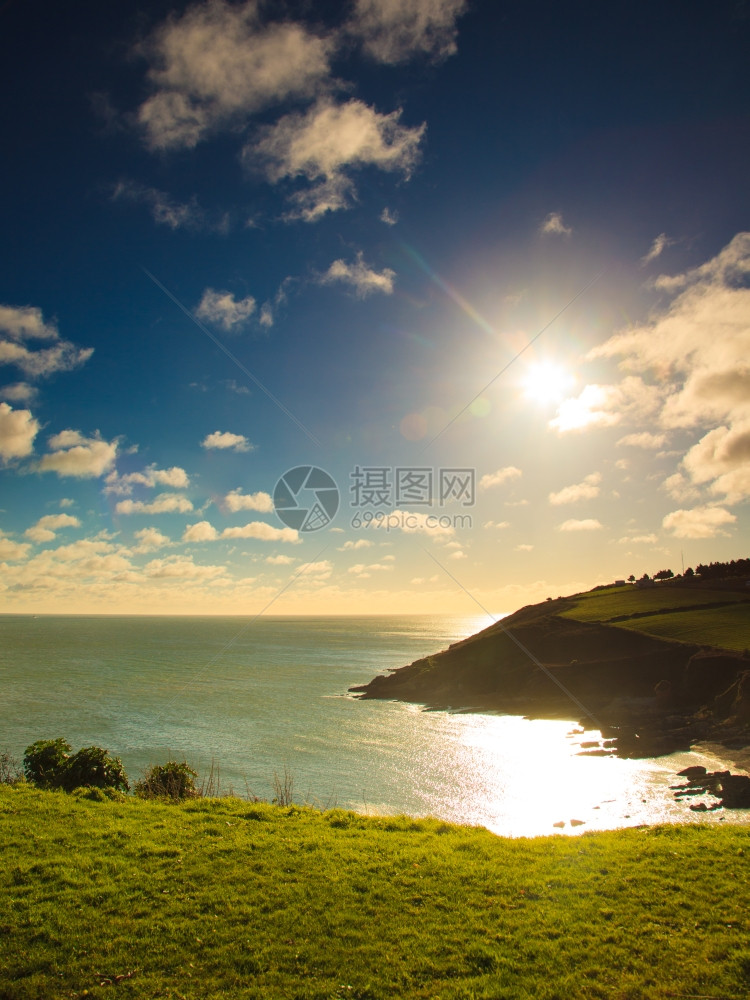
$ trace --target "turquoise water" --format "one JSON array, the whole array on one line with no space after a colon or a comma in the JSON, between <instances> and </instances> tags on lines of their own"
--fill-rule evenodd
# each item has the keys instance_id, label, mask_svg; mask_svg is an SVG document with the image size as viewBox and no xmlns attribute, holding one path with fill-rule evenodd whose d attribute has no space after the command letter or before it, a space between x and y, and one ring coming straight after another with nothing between
<instances>
[{"instance_id":1,"label":"turquoise water","mask_svg":"<svg viewBox=\"0 0 750 1000\"><path fill-rule=\"evenodd\" d=\"M1 747L19 756L36 738L64 736L75 747L97 743L121 757L132 779L147 766L171 757L185 758L202 773L217 763L223 788L271 799L274 774L293 776L295 800L371 813L403 812L483 825L501 834L521 835L553 832L553 822L565 822L565 831L696 819L668 790L678 769L696 761L712 769L729 766L715 756L694 754L641 762L577 756L581 741L596 738L596 733L571 735L572 722L528 720L491 714L431 712L396 702L361 702L347 695L347 689L470 635L489 624L484 617L394 616L296 618L7 616L0 616L0 673L3 697ZM728 819L741 820L742 814L723 813ZM585 821L571 828L573 818Z\"/></svg>"}]
</instances>

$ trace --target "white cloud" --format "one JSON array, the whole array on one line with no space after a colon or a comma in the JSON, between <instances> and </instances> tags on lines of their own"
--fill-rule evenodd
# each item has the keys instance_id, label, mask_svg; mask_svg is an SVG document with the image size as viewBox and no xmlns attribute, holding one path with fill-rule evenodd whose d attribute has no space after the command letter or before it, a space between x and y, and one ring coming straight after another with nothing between
<instances>
[{"instance_id":1,"label":"white cloud","mask_svg":"<svg viewBox=\"0 0 750 1000\"><path fill-rule=\"evenodd\" d=\"M40 308L27 306L19 307L0 305L0 364L12 364L31 377L40 377L74 369L85 363L93 352L93 348L77 348L73 343L60 339L55 323L45 322ZM24 340L52 342L51 346L29 348Z\"/></svg>"},{"instance_id":2,"label":"white cloud","mask_svg":"<svg viewBox=\"0 0 750 1000\"><path fill-rule=\"evenodd\" d=\"M706 432L683 458L681 480L671 476L668 487L672 492L704 484L709 493L733 503L750 495L750 477L747 472L748 453L745 441L750 425L750 329L750 233L739 233L714 257L696 268L674 276L660 276L653 284L672 298L644 323L617 334L589 353L589 358L618 358L621 370L638 373L641 386L651 393L651 406L640 413L641 421L663 429L701 427ZM604 408L610 419L623 417L622 400L612 397ZM638 407L630 406L627 416L635 422L639 416ZM615 388L619 391L636 376L629 375Z\"/></svg>"},{"instance_id":3,"label":"white cloud","mask_svg":"<svg viewBox=\"0 0 750 1000\"><path fill-rule=\"evenodd\" d=\"M183 542L198 542L215 540L218 536L217 530L208 521L204 520L193 525L186 527L182 537Z\"/></svg>"},{"instance_id":4,"label":"white cloud","mask_svg":"<svg viewBox=\"0 0 750 1000\"><path fill-rule=\"evenodd\" d=\"M260 512L272 512L274 508L273 500L268 493L261 491L251 494L243 494L240 487L225 495L224 502L229 511L236 512L242 510L254 510Z\"/></svg>"},{"instance_id":5,"label":"white cloud","mask_svg":"<svg viewBox=\"0 0 750 1000\"><path fill-rule=\"evenodd\" d=\"M578 502L582 500L592 499L600 495L600 489L601 475L598 473L593 473L585 478L581 483L575 484L564 488L558 492L553 492L548 495L548 500L551 505L559 505Z\"/></svg>"},{"instance_id":6,"label":"white cloud","mask_svg":"<svg viewBox=\"0 0 750 1000\"><path fill-rule=\"evenodd\" d=\"M721 529L725 526L734 523L737 519L732 513L721 507L702 506L688 510L682 509L672 512L664 517L662 524L664 528L672 532L675 537L695 539L711 538L729 534Z\"/></svg>"},{"instance_id":7,"label":"white cloud","mask_svg":"<svg viewBox=\"0 0 750 1000\"><path fill-rule=\"evenodd\" d=\"M444 540L452 537L455 533L455 529L450 523L450 518L446 515L429 514L398 509L394 509L381 518L375 518L366 525L367 529L380 529L388 531L400 530L407 534L423 534L438 540Z\"/></svg>"},{"instance_id":8,"label":"white cloud","mask_svg":"<svg viewBox=\"0 0 750 1000\"><path fill-rule=\"evenodd\" d=\"M264 522L251 522L243 526L230 527L222 530L221 538L252 538L265 541L279 541L295 543L300 543L299 532L291 528L276 528Z\"/></svg>"},{"instance_id":9,"label":"white cloud","mask_svg":"<svg viewBox=\"0 0 750 1000\"><path fill-rule=\"evenodd\" d=\"M463 559L467 557L465 552L461 550L456 550L451 553L449 557L454 560L459 560Z\"/></svg>"},{"instance_id":10,"label":"white cloud","mask_svg":"<svg viewBox=\"0 0 750 1000\"><path fill-rule=\"evenodd\" d=\"M269 330L274 324L274 318L273 309L271 303L266 302L262 305L258 321L261 326Z\"/></svg>"},{"instance_id":11,"label":"white cloud","mask_svg":"<svg viewBox=\"0 0 750 1000\"><path fill-rule=\"evenodd\" d=\"M581 520L569 519L557 526L557 530L565 532L592 531L602 529L601 523L595 519L585 519Z\"/></svg>"},{"instance_id":12,"label":"white cloud","mask_svg":"<svg viewBox=\"0 0 750 1000\"><path fill-rule=\"evenodd\" d=\"M18 382L1 387L0 390L0 397L12 403L23 402L33 402L38 394L37 388L24 382Z\"/></svg>"},{"instance_id":13,"label":"white cloud","mask_svg":"<svg viewBox=\"0 0 750 1000\"><path fill-rule=\"evenodd\" d=\"M379 273L364 263L362 252L359 252L354 263L349 264L340 259L333 261L328 270L320 279L320 284L329 284L340 282L350 285L355 291L357 297L364 298L375 292L381 292L385 294L392 294L395 272L387 267Z\"/></svg>"},{"instance_id":14,"label":"white cloud","mask_svg":"<svg viewBox=\"0 0 750 1000\"><path fill-rule=\"evenodd\" d=\"M187 202L177 201L168 194L155 188L142 185L129 180L120 180L113 189L112 201L128 201L133 203L146 205L150 210L153 220L159 225L164 225L173 230L184 229L196 231L205 230L220 232L227 232L229 221L226 215L211 220L193 195Z\"/></svg>"},{"instance_id":15,"label":"white cloud","mask_svg":"<svg viewBox=\"0 0 750 1000\"><path fill-rule=\"evenodd\" d=\"M266 557L265 562L271 565L290 565L295 561L293 557L282 554L278 554Z\"/></svg>"},{"instance_id":16,"label":"white cloud","mask_svg":"<svg viewBox=\"0 0 750 1000\"><path fill-rule=\"evenodd\" d=\"M561 213L557 212L551 212L544 220L540 226L539 232L543 235L549 235L570 236L573 232L572 228L564 224Z\"/></svg>"},{"instance_id":17,"label":"white cloud","mask_svg":"<svg viewBox=\"0 0 750 1000\"><path fill-rule=\"evenodd\" d=\"M104 492L119 495L131 495L134 484L152 488L158 485L169 486L176 489L184 489L190 485L189 477L184 469L174 466L168 469L160 469L154 465L150 465L145 470L119 475L115 469L107 475L105 482Z\"/></svg>"},{"instance_id":18,"label":"white cloud","mask_svg":"<svg viewBox=\"0 0 750 1000\"><path fill-rule=\"evenodd\" d=\"M621 537L618 541L619 544L648 544L652 545L657 543L659 537L655 534L651 533L652 534L646 534Z\"/></svg>"},{"instance_id":19,"label":"white cloud","mask_svg":"<svg viewBox=\"0 0 750 1000\"><path fill-rule=\"evenodd\" d=\"M189 499L183 495L172 493L161 493L151 502L136 501L129 499L119 501L116 505L116 513L126 515L138 513L148 513L187 512L193 510L193 505Z\"/></svg>"},{"instance_id":20,"label":"white cloud","mask_svg":"<svg viewBox=\"0 0 750 1000\"><path fill-rule=\"evenodd\" d=\"M500 522L496 522L493 520L489 520L483 524L483 528L488 529L503 530L510 526L510 522L504 521Z\"/></svg>"},{"instance_id":21,"label":"white cloud","mask_svg":"<svg viewBox=\"0 0 750 1000\"><path fill-rule=\"evenodd\" d=\"M224 575L225 569L221 566L199 565L194 563L190 557L174 555L163 559L154 559L147 563L144 568L145 576L153 578L184 579L196 579L201 580L212 579Z\"/></svg>"},{"instance_id":22,"label":"white cloud","mask_svg":"<svg viewBox=\"0 0 750 1000\"><path fill-rule=\"evenodd\" d=\"M62 508L66 508L74 506L74 500L70 498L61 498L58 505Z\"/></svg>"},{"instance_id":23,"label":"white cloud","mask_svg":"<svg viewBox=\"0 0 750 1000\"><path fill-rule=\"evenodd\" d=\"M246 325L256 308L255 299L249 296L238 300L229 291L216 291L211 288L206 288L200 302L195 311L197 317L223 329L227 332L234 332Z\"/></svg>"},{"instance_id":24,"label":"white cloud","mask_svg":"<svg viewBox=\"0 0 750 1000\"><path fill-rule=\"evenodd\" d=\"M34 439L39 431L40 427L39 423L28 409L17 410L3 401L0 405L0 456L5 462L17 458L23 458L32 453Z\"/></svg>"},{"instance_id":25,"label":"white cloud","mask_svg":"<svg viewBox=\"0 0 750 1000\"><path fill-rule=\"evenodd\" d=\"M148 76L155 92L138 109L137 119L151 149L192 148L218 128L241 122L250 115L291 97L313 97L329 76L329 58L333 45L332 40L308 32L303 26L288 20L263 25L256 0L231 5L219 0L188 7L182 16L172 16L155 30L142 48L150 64Z\"/></svg>"},{"instance_id":26,"label":"white cloud","mask_svg":"<svg viewBox=\"0 0 750 1000\"><path fill-rule=\"evenodd\" d=\"M647 419L657 413L665 391L660 387L647 384L640 377L628 376L616 385L606 385L592 384L586 385L578 397L566 399L559 406L556 417L551 420L549 426L561 433L597 427L607 427L615 425L629 417L638 420Z\"/></svg>"},{"instance_id":27,"label":"white cloud","mask_svg":"<svg viewBox=\"0 0 750 1000\"><path fill-rule=\"evenodd\" d=\"M664 250L670 246L674 245L676 241L668 237L665 233L660 233L654 240L647 254L642 257L641 262L644 266L649 263L661 255Z\"/></svg>"},{"instance_id":28,"label":"white cloud","mask_svg":"<svg viewBox=\"0 0 750 1000\"><path fill-rule=\"evenodd\" d=\"M532 544L523 543L516 546L514 551L524 552L528 552L534 550L534 545Z\"/></svg>"},{"instance_id":29,"label":"white cloud","mask_svg":"<svg viewBox=\"0 0 750 1000\"><path fill-rule=\"evenodd\" d=\"M439 59L453 54L456 50L456 22L467 6L467 0L355 0L353 12L347 27L349 33L361 39L364 52L379 62L390 64L402 63L416 55L424 55Z\"/></svg>"},{"instance_id":30,"label":"white cloud","mask_svg":"<svg viewBox=\"0 0 750 1000\"><path fill-rule=\"evenodd\" d=\"M223 450L230 449L236 452L246 452L254 450L254 447L245 436L229 432L222 432L218 430L207 435L205 439L201 442L201 447L208 449L219 449Z\"/></svg>"},{"instance_id":31,"label":"white cloud","mask_svg":"<svg viewBox=\"0 0 750 1000\"><path fill-rule=\"evenodd\" d=\"M641 432L629 434L619 439L616 443L617 446L625 446L638 447L644 449L658 449L663 447L667 442L668 438L666 434L662 433Z\"/></svg>"},{"instance_id":32,"label":"white cloud","mask_svg":"<svg viewBox=\"0 0 750 1000\"><path fill-rule=\"evenodd\" d=\"M78 518L69 514L45 515L34 525L26 530L24 534L33 541L39 543L50 541L55 539L56 533L60 528L67 527L76 527L80 526L80 522Z\"/></svg>"},{"instance_id":33,"label":"white cloud","mask_svg":"<svg viewBox=\"0 0 750 1000\"><path fill-rule=\"evenodd\" d=\"M385 207L382 211L379 218L384 223L389 226L393 226L397 224L399 220L399 215L397 211Z\"/></svg>"},{"instance_id":34,"label":"white cloud","mask_svg":"<svg viewBox=\"0 0 750 1000\"><path fill-rule=\"evenodd\" d=\"M486 474L481 477L479 484L479 488L483 490L491 488L502 484L505 482L520 478L522 475L522 471L514 466L508 466L499 469L495 472L490 474Z\"/></svg>"},{"instance_id":35,"label":"white cloud","mask_svg":"<svg viewBox=\"0 0 750 1000\"><path fill-rule=\"evenodd\" d=\"M727 503L736 503L750 496L750 419L744 419L731 427L719 426L705 435L685 454L682 465L694 484L703 484L713 480L708 487L711 494L724 497Z\"/></svg>"},{"instance_id":36,"label":"white cloud","mask_svg":"<svg viewBox=\"0 0 750 1000\"><path fill-rule=\"evenodd\" d=\"M330 561L326 560L321 560L300 565L300 575L310 576L320 579L327 579L332 573L333 567Z\"/></svg>"},{"instance_id":37,"label":"white cloud","mask_svg":"<svg viewBox=\"0 0 750 1000\"><path fill-rule=\"evenodd\" d=\"M27 306L17 307L0 304L0 331L9 338L18 341L28 339L57 340L59 336L57 328L55 323L48 323L44 321L42 310L36 307Z\"/></svg>"},{"instance_id":38,"label":"white cloud","mask_svg":"<svg viewBox=\"0 0 750 1000\"><path fill-rule=\"evenodd\" d=\"M348 568L347 572L359 576L369 576L371 572L377 572L392 571L394 567L392 563L384 563L362 564L356 564Z\"/></svg>"},{"instance_id":39,"label":"white cloud","mask_svg":"<svg viewBox=\"0 0 750 1000\"><path fill-rule=\"evenodd\" d=\"M338 551L344 551L357 550L373 546L374 543L369 540L362 538L355 540L347 540L342 547L338 547Z\"/></svg>"},{"instance_id":40,"label":"white cloud","mask_svg":"<svg viewBox=\"0 0 750 1000\"><path fill-rule=\"evenodd\" d=\"M154 527L149 527L134 532L134 536L140 543L133 549L137 553L142 553L154 551L160 548L166 547L172 544L170 539Z\"/></svg>"},{"instance_id":41,"label":"white cloud","mask_svg":"<svg viewBox=\"0 0 750 1000\"><path fill-rule=\"evenodd\" d=\"M25 559L31 546L30 543L18 543L7 537L4 532L0 531L0 560L15 561L19 561Z\"/></svg>"},{"instance_id":42,"label":"white cloud","mask_svg":"<svg viewBox=\"0 0 750 1000\"><path fill-rule=\"evenodd\" d=\"M349 207L355 197L354 186L346 171L371 165L386 171L396 171L408 177L419 156L419 146L426 126L409 127L399 124L400 110L382 115L356 98L339 105L325 97L307 110L286 115L274 124L263 128L255 142L246 146L242 156L247 166L259 163L269 181L276 183L285 179L305 178L313 186L297 192L292 196L293 208L288 217L315 221L327 212Z\"/></svg>"},{"instance_id":43,"label":"white cloud","mask_svg":"<svg viewBox=\"0 0 750 1000\"><path fill-rule=\"evenodd\" d=\"M96 431L94 437L87 438L78 431L68 429L50 437L48 441L51 452L42 456L37 467L39 471L55 471L59 477L68 476L78 478L97 478L113 467L116 458L118 446L117 439L110 442L102 439Z\"/></svg>"}]
</instances>

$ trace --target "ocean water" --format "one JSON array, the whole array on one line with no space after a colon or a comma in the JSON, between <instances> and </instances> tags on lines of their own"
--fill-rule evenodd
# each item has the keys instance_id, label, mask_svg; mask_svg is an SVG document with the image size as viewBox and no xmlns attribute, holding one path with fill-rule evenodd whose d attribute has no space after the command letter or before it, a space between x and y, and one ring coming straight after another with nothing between
<instances>
[{"instance_id":1,"label":"ocean water","mask_svg":"<svg viewBox=\"0 0 750 1000\"><path fill-rule=\"evenodd\" d=\"M485 713L447 713L395 702L359 701L346 690L478 631L491 623L483 616L264 617L254 620L230 617L22 616L0 615L0 680L2 695L1 748L20 758L25 747L37 739L64 736L75 748L96 743L121 757L132 780L148 766L173 757L185 759L203 775L215 764L223 789L272 799L275 775L292 777L295 800L325 807L339 806L370 814L404 813L484 826L500 834L513 836L610 828L656 822L743 822L749 819L743 812L723 810L702 816L674 800L675 774L688 764L702 763L711 771L731 766L714 755L693 753L640 761L582 756L580 743L598 738L598 732L574 733L574 722L535 720Z\"/></svg>"}]
</instances>

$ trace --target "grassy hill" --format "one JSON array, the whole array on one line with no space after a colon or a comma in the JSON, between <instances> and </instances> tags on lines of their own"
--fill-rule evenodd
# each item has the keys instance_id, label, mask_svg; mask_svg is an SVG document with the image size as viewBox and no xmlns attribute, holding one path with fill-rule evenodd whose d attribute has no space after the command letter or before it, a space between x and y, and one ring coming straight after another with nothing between
<instances>
[{"instance_id":1,"label":"grassy hill","mask_svg":"<svg viewBox=\"0 0 750 1000\"><path fill-rule=\"evenodd\" d=\"M654 1000L677 996L746 997L750 989L750 836L740 827L660 827L563 837L505 840L481 830L404 817L368 818L336 810L328 813L233 800L201 799L176 806L135 800L92 801L85 792L70 794L0 786L0 833L4 845L0 877L0 997L4 1000L54 1000L119 998L344 1000L384 1000L388 998L458 1000Z\"/></svg>"},{"instance_id":2,"label":"grassy hill","mask_svg":"<svg viewBox=\"0 0 750 1000\"><path fill-rule=\"evenodd\" d=\"M718 589L708 586L661 583L648 590L627 586L590 592L576 597L573 606L561 612L561 616L579 621L605 623L675 641L709 645L741 652L750 648L750 594L737 590Z\"/></svg>"},{"instance_id":3,"label":"grassy hill","mask_svg":"<svg viewBox=\"0 0 750 1000\"><path fill-rule=\"evenodd\" d=\"M633 586L609 587L529 606L448 649L416 661L353 690L366 698L395 698L446 708L481 708L540 717L575 717L601 725L642 730L647 727L654 738L671 733L662 751L651 742L651 751L666 752L700 737L750 739L750 672L750 652L750 594L743 585L675 581L640 589Z\"/></svg>"}]
</instances>

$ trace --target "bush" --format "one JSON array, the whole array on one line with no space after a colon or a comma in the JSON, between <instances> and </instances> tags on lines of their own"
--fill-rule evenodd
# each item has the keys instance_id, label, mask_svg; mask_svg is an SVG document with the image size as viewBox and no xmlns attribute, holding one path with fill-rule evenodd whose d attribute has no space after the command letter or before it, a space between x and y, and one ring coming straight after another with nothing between
<instances>
[{"instance_id":1,"label":"bush","mask_svg":"<svg viewBox=\"0 0 750 1000\"><path fill-rule=\"evenodd\" d=\"M60 787L62 778L72 747L66 740L60 738L53 740L40 740L26 748L23 761L24 772L28 781L41 788L53 788Z\"/></svg>"},{"instance_id":2,"label":"bush","mask_svg":"<svg viewBox=\"0 0 750 1000\"><path fill-rule=\"evenodd\" d=\"M68 759L66 766L61 775L61 787L68 791L82 787L127 791L130 787L120 758L111 756L108 751L96 746L81 748L75 755Z\"/></svg>"},{"instance_id":3,"label":"bush","mask_svg":"<svg viewBox=\"0 0 750 1000\"><path fill-rule=\"evenodd\" d=\"M199 794L195 787L197 772L190 767L186 761L180 762L171 760L162 765L153 765L145 774L142 780L136 784L135 791L138 796L144 798L168 798L176 801L195 797Z\"/></svg>"},{"instance_id":4,"label":"bush","mask_svg":"<svg viewBox=\"0 0 750 1000\"><path fill-rule=\"evenodd\" d=\"M110 756L107 750L94 746L83 748L71 756L71 746L66 740L59 738L54 740L39 740L27 748L24 755L24 770L27 780L38 787L46 789L59 788L69 791L81 787L91 787L127 791L129 787L126 775L120 758Z\"/></svg>"}]
</instances>

